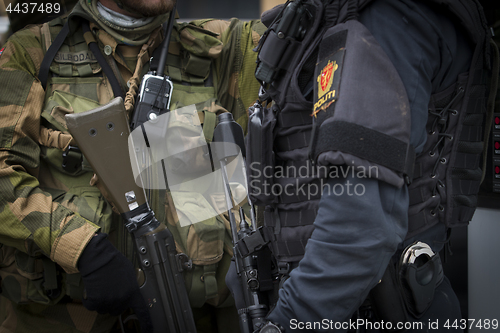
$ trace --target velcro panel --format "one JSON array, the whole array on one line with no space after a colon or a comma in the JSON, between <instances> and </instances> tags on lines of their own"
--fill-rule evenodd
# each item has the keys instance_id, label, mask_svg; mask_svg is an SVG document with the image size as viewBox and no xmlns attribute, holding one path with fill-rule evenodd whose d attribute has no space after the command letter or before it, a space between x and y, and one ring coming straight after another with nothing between
<instances>
[{"instance_id":1,"label":"velcro panel","mask_svg":"<svg viewBox=\"0 0 500 333\"><path fill-rule=\"evenodd\" d=\"M407 144L393 137L366 127L352 123L341 121L326 122L322 127L317 140L317 150L318 154L327 150L340 151L361 157L369 161L389 168L402 173L406 172L406 166Z\"/></svg>"}]
</instances>

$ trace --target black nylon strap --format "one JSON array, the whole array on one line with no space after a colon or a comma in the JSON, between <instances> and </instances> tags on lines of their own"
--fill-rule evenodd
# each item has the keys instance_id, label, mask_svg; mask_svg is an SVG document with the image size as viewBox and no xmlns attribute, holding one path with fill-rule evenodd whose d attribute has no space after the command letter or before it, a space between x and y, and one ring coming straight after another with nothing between
<instances>
[{"instance_id":1,"label":"black nylon strap","mask_svg":"<svg viewBox=\"0 0 500 333\"><path fill-rule=\"evenodd\" d=\"M281 128L286 128L307 125L312 125L312 118L309 112L281 112L277 114L277 121Z\"/></svg>"},{"instance_id":2,"label":"black nylon strap","mask_svg":"<svg viewBox=\"0 0 500 333\"><path fill-rule=\"evenodd\" d=\"M339 151L351 154L375 163L405 175L412 179L415 154L413 147L393 137L360 125L342 121L333 121L322 124L318 137L316 147L314 154L314 160L322 153L328 151Z\"/></svg>"},{"instance_id":3,"label":"black nylon strap","mask_svg":"<svg viewBox=\"0 0 500 333\"><path fill-rule=\"evenodd\" d=\"M98 62L101 66L104 73L110 82L113 91L114 97L120 97L124 98L125 97L118 80L114 74L113 71L102 54L96 42L94 41L88 44L90 49L96 58ZM89 22L85 21L82 24L83 33L90 32Z\"/></svg>"},{"instance_id":4,"label":"black nylon strap","mask_svg":"<svg viewBox=\"0 0 500 333\"><path fill-rule=\"evenodd\" d=\"M275 146L278 152L282 152L289 151L306 147L308 147L311 139L311 131L307 131L305 132L301 132L281 137L277 137L275 141Z\"/></svg>"},{"instance_id":5,"label":"black nylon strap","mask_svg":"<svg viewBox=\"0 0 500 333\"><path fill-rule=\"evenodd\" d=\"M277 241L275 245L276 245L277 254L278 258L280 255L289 256L296 256L303 255L305 252L305 246L307 242L307 240L297 240L293 241Z\"/></svg>"},{"instance_id":6,"label":"black nylon strap","mask_svg":"<svg viewBox=\"0 0 500 333\"><path fill-rule=\"evenodd\" d=\"M294 227L307 225L311 225L315 219L317 214L317 209L305 209L298 211L284 211L280 210L278 214L280 218L282 227Z\"/></svg>"},{"instance_id":7,"label":"black nylon strap","mask_svg":"<svg viewBox=\"0 0 500 333\"><path fill-rule=\"evenodd\" d=\"M46 89L50 70L50 66L57 53L63 44L69 33L69 21L67 21L47 51L42 61L38 77L44 90ZM124 95L121 89L120 85L111 68L100 51L99 48L95 42L89 43L89 47L101 66L104 73L108 78L112 87L113 91L115 97L121 96L123 99ZM83 33L90 31L89 23L85 20L82 24Z\"/></svg>"},{"instance_id":8,"label":"black nylon strap","mask_svg":"<svg viewBox=\"0 0 500 333\"><path fill-rule=\"evenodd\" d=\"M279 184L279 191L274 193L272 188L271 190L271 194L278 195L280 204L290 204L319 199L321 198L322 180L317 178L274 178L275 184Z\"/></svg>"},{"instance_id":9,"label":"black nylon strap","mask_svg":"<svg viewBox=\"0 0 500 333\"><path fill-rule=\"evenodd\" d=\"M269 240L266 240L265 237L266 235L261 227L254 232L238 241L236 244L236 246L243 257L245 257L256 252L268 244Z\"/></svg>"},{"instance_id":10,"label":"black nylon strap","mask_svg":"<svg viewBox=\"0 0 500 333\"><path fill-rule=\"evenodd\" d=\"M65 40L69 33L69 24L67 20L62 29L56 37L54 41L49 48L46 53L41 63L39 72L38 77L41 83L44 90L46 89L47 82L51 64L57 53L63 44Z\"/></svg>"}]
</instances>

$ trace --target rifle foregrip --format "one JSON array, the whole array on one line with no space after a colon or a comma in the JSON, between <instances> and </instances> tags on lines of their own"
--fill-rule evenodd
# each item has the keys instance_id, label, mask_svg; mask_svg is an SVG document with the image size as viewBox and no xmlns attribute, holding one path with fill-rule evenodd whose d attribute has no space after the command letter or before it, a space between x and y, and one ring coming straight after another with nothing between
<instances>
[{"instance_id":1,"label":"rifle foregrip","mask_svg":"<svg viewBox=\"0 0 500 333\"><path fill-rule=\"evenodd\" d=\"M136 245L138 250L139 260L145 275L145 282L140 286L142 295L149 306L155 332L184 333L196 333L196 328L185 286L182 270L177 264L176 251L174 239L170 231L161 223L158 228L151 232L135 238Z\"/></svg>"}]
</instances>

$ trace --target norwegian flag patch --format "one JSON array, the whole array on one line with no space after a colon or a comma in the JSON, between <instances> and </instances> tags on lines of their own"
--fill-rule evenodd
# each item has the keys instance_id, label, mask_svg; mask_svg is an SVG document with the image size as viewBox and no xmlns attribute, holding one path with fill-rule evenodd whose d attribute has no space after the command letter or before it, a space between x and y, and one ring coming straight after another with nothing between
<instances>
[{"instance_id":1,"label":"norwegian flag patch","mask_svg":"<svg viewBox=\"0 0 500 333\"><path fill-rule=\"evenodd\" d=\"M4 47L0 49L0 56L1 56L5 48L6 47Z\"/></svg>"}]
</instances>

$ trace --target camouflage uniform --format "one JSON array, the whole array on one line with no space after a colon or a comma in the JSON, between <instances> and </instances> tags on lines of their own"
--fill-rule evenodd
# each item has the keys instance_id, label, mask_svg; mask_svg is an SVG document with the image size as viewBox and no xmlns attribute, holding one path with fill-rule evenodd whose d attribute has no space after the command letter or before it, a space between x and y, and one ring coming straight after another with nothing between
<instances>
[{"instance_id":1,"label":"camouflage uniform","mask_svg":"<svg viewBox=\"0 0 500 333\"><path fill-rule=\"evenodd\" d=\"M7 307L7 318L0 328L0 332L102 332L111 331L118 318L87 311L81 303L83 287L76 262L95 231L106 232L116 247L133 260L132 243L115 213L96 187L88 185L94 172L86 167L71 175L61 167L62 153L72 140L65 128L64 114L83 112L108 102L114 97L108 78L100 74L102 69L88 49L81 27L74 25L68 38L51 65L51 76L45 92L38 79L40 65L46 51L62 27L65 19L55 19L49 23L30 27L15 34L9 39L0 58L0 81L2 85L0 104L0 274L2 280L2 306ZM172 108L193 104L198 104L201 122L212 114L228 110L245 129L247 120L246 108L257 98L258 84L253 76L256 54L252 51L265 27L258 21L244 22L234 19L230 21L207 20L175 24L165 71L170 75L174 84ZM186 283L195 315L202 322L212 322L214 308L231 306L232 299L223 281L231 253L227 223L222 216L181 228L172 212L168 193L158 191L150 198L158 219L165 222L176 238L178 250L188 254L193 260L196 269L186 274ZM97 24L91 22L90 26L102 52L106 55L124 90L147 72L152 51L162 40L161 28L154 29L145 45L131 46L121 44ZM70 15L88 17L83 8L87 1L81 0ZM222 316L233 307L220 311Z\"/></svg>"}]
</instances>

